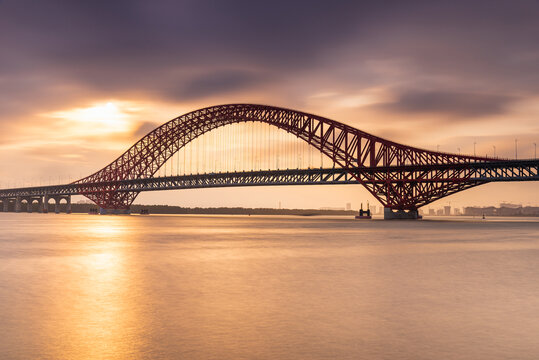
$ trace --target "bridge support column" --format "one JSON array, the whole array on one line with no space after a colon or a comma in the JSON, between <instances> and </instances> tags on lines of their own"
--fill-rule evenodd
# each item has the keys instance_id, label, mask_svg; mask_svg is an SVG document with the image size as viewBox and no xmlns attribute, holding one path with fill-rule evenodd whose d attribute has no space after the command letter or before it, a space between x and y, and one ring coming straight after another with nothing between
<instances>
[{"instance_id":1,"label":"bridge support column","mask_svg":"<svg viewBox=\"0 0 539 360\"><path fill-rule=\"evenodd\" d=\"M421 219L421 216L419 214L417 209L411 210L394 210L390 208L384 208L384 218L385 220L406 219Z\"/></svg>"},{"instance_id":2,"label":"bridge support column","mask_svg":"<svg viewBox=\"0 0 539 360\"><path fill-rule=\"evenodd\" d=\"M28 213L33 212L33 205L36 200L38 204L37 212L40 213L41 213L43 209L42 202L43 199L42 196L32 196L27 199L28 201Z\"/></svg>"},{"instance_id":3,"label":"bridge support column","mask_svg":"<svg viewBox=\"0 0 539 360\"><path fill-rule=\"evenodd\" d=\"M15 212L17 212L17 213L21 211L21 199L18 195L15 200Z\"/></svg>"},{"instance_id":4,"label":"bridge support column","mask_svg":"<svg viewBox=\"0 0 539 360\"><path fill-rule=\"evenodd\" d=\"M3 198L3 212L8 212L9 208L8 205L9 207L9 199L5 198L4 200Z\"/></svg>"},{"instance_id":5,"label":"bridge support column","mask_svg":"<svg viewBox=\"0 0 539 360\"><path fill-rule=\"evenodd\" d=\"M41 212L44 213L48 213L48 207L49 195L44 195L43 199L41 203Z\"/></svg>"},{"instance_id":6,"label":"bridge support column","mask_svg":"<svg viewBox=\"0 0 539 360\"><path fill-rule=\"evenodd\" d=\"M66 200L67 200L66 213L69 214L70 214L72 210L71 207L71 195L67 195Z\"/></svg>"},{"instance_id":7,"label":"bridge support column","mask_svg":"<svg viewBox=\"0 0 539 360\"><path fill-rule=\"evenodd\" d=\"M27 211L28 213L32 213L32 198L28 198L26 199L27 201Z\"/></svg>"},{"instance_id":8,"label":"bridge support column","mask_svg":"<svg viewBox=\"0 0 539 360\"><path fill-rule=\"evenodd\" d=\"M54 210L56 214L59 214L60 210L60 205L59 203L61 198L57 197L54 197L55 203L55 205Z\"/></svg>"}]
</instances>

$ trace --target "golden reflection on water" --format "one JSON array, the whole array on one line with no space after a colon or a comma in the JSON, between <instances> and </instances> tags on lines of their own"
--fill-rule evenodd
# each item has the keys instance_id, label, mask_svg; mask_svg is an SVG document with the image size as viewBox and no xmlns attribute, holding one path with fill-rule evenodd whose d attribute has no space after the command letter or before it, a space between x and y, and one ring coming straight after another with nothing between
<instances>
[{"instance_id":1,"label":"golden reflection on water","mask_svg":"<svg viewBox=\"0 0 539 360\"><path fill-rule=\"evenodd\" d=\"M97 236L101 237L106 236L114 236L118 235L121 236L123 232L123 230L124 229L114 226L118 224L103 223L105 224L100 224L96 226L90 227L87 229L89 237L90 236Z\"/></svg>"},{"instance_id":2,"label":"golden reflection on water","mask_svg":"<svg viewBox=\"0 0 539 360\"><path fill-rule=\"evenodd\" d=\"M77 249L79 254L70 259L70 271L63 274L66 296L59 315L63 319L56 324L63 328L56 330L63 334L62 345L58 350L57 358L64 358L67 353L75 359L106 359L127 358L136 351L136 346L141 344L141 339L133 337L138 333L129 331L138 324L136 299L131 294L136 279L128 270L133 267L132 257L128 256L128 243L133 234L126 230L126 219L122 217L94 217L82 226L72 230L86 234Z\"/></svg>"}]
</instances>

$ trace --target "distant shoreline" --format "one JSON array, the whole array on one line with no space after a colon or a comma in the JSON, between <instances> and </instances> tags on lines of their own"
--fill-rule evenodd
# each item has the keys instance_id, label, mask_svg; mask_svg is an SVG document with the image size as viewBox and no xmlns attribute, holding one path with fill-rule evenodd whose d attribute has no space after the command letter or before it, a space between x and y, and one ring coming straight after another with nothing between
<instances>
[{"instance_id":1,"label":"distant shoreline","mask_svg":"<svg viewBox=\"0 0 539 360\"><path fill-rule=\"evenodd\" d=\"M307 216L353 216L357 215L357 210L342 210L320 209L285 209L263 208L225 207L209 207L205 208L201 207L186 207L166 205L146 205L136 204L131 206L131 214L140 214L143 209L148 211L149 214L169 214L232 215L284 215ZM478 209L484 210L476 213L461 214L457 215L452 214L451 217L481 217L483 214L488 217L537 217L539 214L535 212L525 213L513 213L506 211L500 211L496 214L491 211L483 211L492 208ZM99 208L94 204L86 204L74 203L72 206L72 213L89 213L91 209L97 210ZM424 217L432 218L445 217L445 215L436 215L423 213ZM65 204L60 204L61 212L64 212ZM49 211L54 211L52 206ZM373 214L377 216L383 214Z\"/></svg>"},{"instance_id":2,"label":"distant shoreline","mask_svg":"<svg viewBox=\"0 0 539 360\"><path fill-rule=\"evenodd\" d=\"M136 204L131 206L131 213L135 214L140 213L142 209L148 210L149 214L201 214L224 215L291 215L306 216L329 215L356 215L358 211L352 210L332 210L310 209L283 209L261 208L226 207L212 207L204 208L198 207L194 208L186 207L163 205L142 205ZM72 213L89 213L91 209L97 209L97 206L93 204L78 204L72 204Z\"/></svg>"}]
</instances>

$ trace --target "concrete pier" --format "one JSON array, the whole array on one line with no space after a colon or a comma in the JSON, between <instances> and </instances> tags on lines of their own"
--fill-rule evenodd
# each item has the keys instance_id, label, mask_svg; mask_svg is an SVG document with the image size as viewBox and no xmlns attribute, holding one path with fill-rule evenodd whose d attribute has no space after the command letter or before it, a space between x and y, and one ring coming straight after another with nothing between
<instances>
[{"instance_id":1,"label":"concrete pier","mask_svg":"<svg viewBox=\"0 0 539 360\"><path fill-rule=\"evenodd\" d=\"M24 209L22 205L26 202L26 213L33 213L33 206L37 201L37 211L40 213L48 213L48 204L50 199L54 199L54 209L55 213L60 213L61 207L60 201L64 200L66 201L65 213L72 213L72 208L71 195L49 195L47 194L42 196L40 195L23 196L11 197L7 197L0 199L2 203L0 210L3 212L9 212L10 210L10 203L14 203L14 208L11 206L11 211L20 212Z\"/></svg>"},{"instance_id":2,"label":"concrete pier","mask_svg":"<svg viewBox=\"0 0 539 360\"><path fill-rule=\"evenodd\" d=\"M421 219L421 217L418 212L417 209L413 210L394 210L390 208L384 208L384 219L387 220L404 220Z\"/></svg>"},{"instance_id":3,"label":"concrete pier","mask_svg":"<svg viewBox=\"0 0 539 360\"><path fill-rule=\"evenodd\" d=\"M43 197L39 196L40 197L35 197L31 199L31 202L30 207L32 207L34 202L37 201L38 205L38 212L41 213L43 212Z\"/></svg>"},{"instance_id":4,"label":"concrete pier","mask_svg":"<svg viewBox=\"0 0 539 360\"><path fill-rule=\"evenodd\" d=\"M41 212L44 213L48 213L48 203L50 198L49 195L44 195L42 203L42 208Z\"/></svg>"}]
</instances>

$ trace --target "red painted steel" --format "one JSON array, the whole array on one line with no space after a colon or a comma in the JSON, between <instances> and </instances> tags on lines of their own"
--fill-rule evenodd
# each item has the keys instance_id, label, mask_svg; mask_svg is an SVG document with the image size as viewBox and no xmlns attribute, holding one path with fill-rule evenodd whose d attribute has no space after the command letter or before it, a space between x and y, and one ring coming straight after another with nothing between
<instances>
[{"instance_id":1,"label":"red painted steel","mask_svg":"<svg viewBox=\"0 0 539 360\"><path fill-rule=\"evenodd\" d=\"M426 165L440 166L440 170L423 171L381 172L366 172L359 175L355 172L349 172L376 198L387 208L412 210L445 196L481 184L467 180L466 171L444 169L442 165L494 161L498 159L436 152L403 145L372 135L342 123L319 116L298 111L271 106L248 104L230 104L209 107L191 112L175 118L152 131L137 142L121 156L96 173L75 182L79 184L136 179L152 177L167 160L180 149L194 139L212 130L229 124L245 122L262 122L275 126L296 136L322 152L343 168L359 168L372 169L397 166L415 165L419 166ZM85 195L101 207L107 209L125 209L129 207L139 192L116 192L115 185L102 188L99 192L89 188Z\"/></svg>"}]
</instances>

